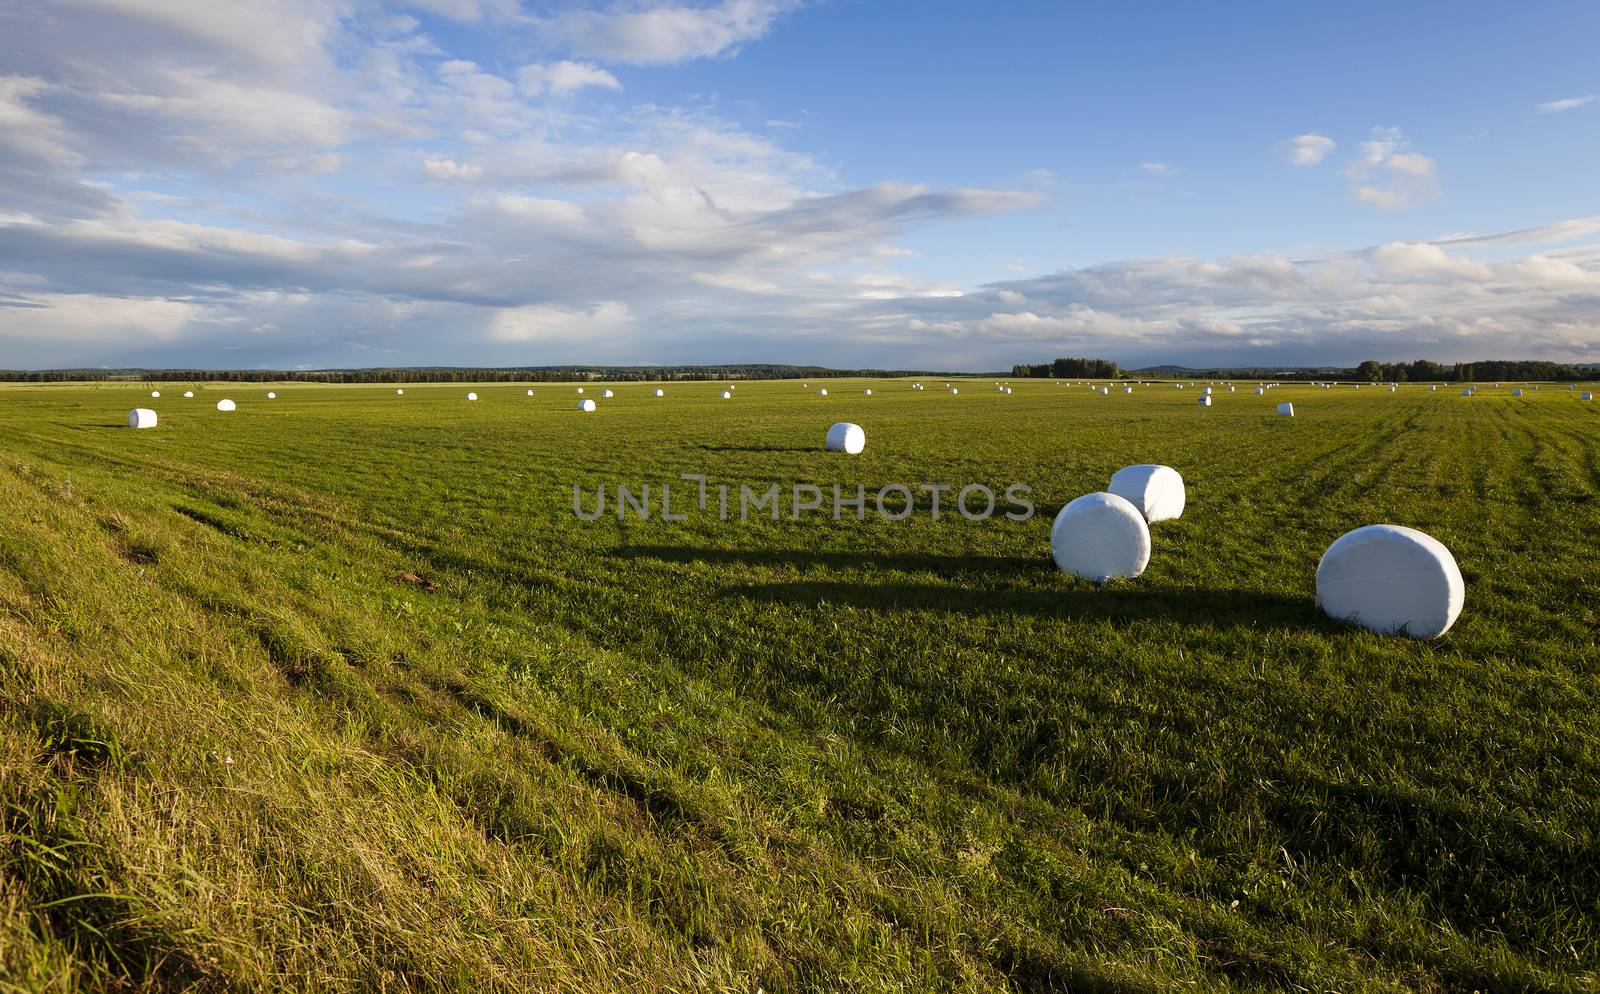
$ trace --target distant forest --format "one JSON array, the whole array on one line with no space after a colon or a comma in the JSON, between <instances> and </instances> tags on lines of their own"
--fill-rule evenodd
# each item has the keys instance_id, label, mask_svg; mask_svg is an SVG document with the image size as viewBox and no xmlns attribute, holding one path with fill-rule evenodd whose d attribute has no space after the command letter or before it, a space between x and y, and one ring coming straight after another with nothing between
<instances>
[{"instance_id":1,"label":"distant forest","mask_svg":"<svg viewBox=\"0 0 1600 994\"><path fill-rule=\"evenodd\" d=\"M169 382L304 382L346 384L493 382L678 381L785 379L797 378L934 376L939 374L923 370L831 369L815 366L751 364L741 365L671 366L565 366L494 368L448 367L407 367L289 371L269 370L127 369L72 369L29 371L0 371L0 381L20 382L108 381Z\"/></svg>"},{"instance_id":2,"label":"distant forest","mask_svg":"<svg viewBox=\"0 0 1600 994\"><path fill-rule=\"evenodd\" d=\"M1423 360L1406 363L1385 363L1369 360L1353 368L1322 367L1285 369L1280 367L1199 369L1182 367L1154 367L1138 370L1123 370L1107 359L1059 358L1052 362L1014 365L1011 375L1020 378L1124 379L1145 376L1163 377L1190 376L1286 381L1332 380L1372 382L1406 382L1410 381L1463 382L1540 380L1545 381L1588 380L1597 376L1594 365L1572 365L1530 360L1507 360L1444 364Z\"/></svg>"},{"instance_id":3,"label":"distant forest","mask_svg":"<svg viewBox=\"0 0 1600 994\"><path fill-rule=\"evenodd\" d=\"M125 369L0 370L0 382L301 382L342 384L502 382L526 383L555 382L704 381L974 375L1007 375L1002 373L959 373L923 370L845 369L778 364L678 366L553 366L497 368L451 367L403 367L283 371L279 370ZM1059 358L1049 363L1014 365L1008 375L1018 378L1103 379L1204 377L1286 381L1334 380L1371 382L1452 381L1466 382L1535 380L1554 381L1594 379L1600 371L1594 364L1572 365L1530 360L1485 361L1450 365L1421 360L1409 363L1365 362L1354 368L1312 367L1193 368L1166 365L1125 371L1114 361L1088 358Z\"/></svg>"}]
</instances>

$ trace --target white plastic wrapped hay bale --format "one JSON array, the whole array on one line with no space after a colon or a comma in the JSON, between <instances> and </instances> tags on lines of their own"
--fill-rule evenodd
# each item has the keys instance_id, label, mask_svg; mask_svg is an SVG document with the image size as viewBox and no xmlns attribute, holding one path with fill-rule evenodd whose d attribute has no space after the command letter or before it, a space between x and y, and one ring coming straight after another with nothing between
<instances>
[{"instance_id":1,"label":"white plastic wrapped hay bale","mask_svg":"<svg viewBox=\"0 0 1600 994\"><path fill-rule=\"evenodd\" d=\"M1348 532L1331 544L1320 561L1316 576L1316 604L1328 614L1383 634L1403 634L1418 638L1433 638L1447 632L1457 619L1464 605L1465 584L1451 552L1437 540L1419 530L1393 525L1368 525Z\"/></svg>"},{"instance_id":2,"label":"white plastic wrapped hay bale","mask_svg":"<svg viewBox=\"0 0 1600 994\"><path fill-rule=\"evenodd\" d=\"M1123 498L1137 508L1149 523L1181 517L1186 501L1186 490L1181 474L1171 467L1157 464L1137 464L1122 468L1111 476L1108 492Z\"/></svg>"},{"instance_id":3,"label":"white plastic wrapped hay bale","mask_svg":"<svg viewBox=\"0 0 1600 994\"><path fill-rule=\"evenodd\" d=\"M1009 396L1012 395L1013 391L1009 386L1004 389L1004 393Z\"/></svg>"},{"instance_id":4,"label":"white plastic wrapped hay bale","mask_svg":"<svg viewBox=\"0 0 1600 994\"><path fill-rule=\"evenodd\" d=\"M869 388L864 390L864 396L873 396L873 390Z\"/></svg>"},{"instance_id":5,"label":"white plastic wrapped hay bale","mask_svg":"<svg viewBox=\"0 0 1600 994\"><path fill-rule=\"evenodd\" d=\"M525 396L531 397L534 396L534 391L530 388L525 390Z\"/></svg>"},{"instance_id":6,"label":"white plastic wrapped hay bale","mask_svg":"<svg viewBox=\"0 0 1600 994\"><path fill-rule=\"evenodd\" d=\"M1213 388L1210 386L1208 386L1203 389L1203 393L1208 396L1213 393Z\"/></svg>"},{"instance_id":7,"label":"white plastic wrapped hay bale","mask_svg":"<svg viewBox=\"0 0 1600 994\"><path fill-rule=\"evenodd\" d=\"M268 392L266 395L267 399L271 400L276 399L276 392Z\"/></svg>"},{"instance_id":8,"label":"white plastic wrapped hay bale","mask_svg":"<svg viewBox=\"0 0 1600 994\"><path fill-rule=\"evenodd\" d=\"M143 408L137 408L130 411L128 417L128 427L138 429L153 428L157 426L158 419L157 414L154 410Z\"/></svg>"},{"instance_id":9,"label":"white plastic wrapped hay bale","mask_svg":"<svg viewBox=\"0 0 1600 994\"><path fill-rule=\"evenodd\" d=\"M474 392L469 392L466 396L466 400L471 401L478 401L478 395Z\"/></svg>"},{"instance_id":10,"label":"white plastic wrapped hay bale","mask_svg":"<svg viewBox=\"0 0 1600 994\"><path fill-rule=\"evenodd\" d=\"M232 412L236 411L236 403L230 399L222 399L216 405L216 410L220 412Z\"/></svg>"},{"instance_id":11,"label":"white plastic wrapped hay bale","mask_svg":"<svg viewBox=\"0 0 1600 994\"><path fill-rule=\"evenodd\" d=\"M1580 393L1580 400L1585 401L1592 401L1593 396L1592 392L1587 391Z\"/></svg>"},{"instance_id":12,"label":"white plastic wrapped hay bale","mask_svg":"<svg viewBox=\"0 0 1600 994\"><path fill-rule=\"evenodd\" d=\"M1276 412L1278 416L1290 417L1294 417L1295 412L1292 402L1282 402L1277 405Z\"/></svg>"},{"instance_id":13,"label":"white plastic wrapped hay bale","mask_svg":"<svg viewBox=\"0 0 1600 994\"><path fill-rule=\"evenodd\" d=\"M577 408L580 412L594 412L597 407L596 402L592 399L586 399L578 401Z\"/></svg>"},{"instance_id":14,"label":"white plastic wrapped hay bale","mask_svg":"<svg viewBox=\"0 0 1600 994\"><path fill-rule=\"evenodd\" d=\"M194 391L187 391L182 395L186 398L194 398Z\"/></svg>"},{"instance_id":15,"label":"white plastic wrapped hay bale","mask_svg":"<svg viewBox=\"0 0 1600 994\"><path fill-rule=\"evenodd\" d=\"M395 392L397 396L398 395L403 396L405 392L403 388L397 388Z\"/></svg>"},{"instance_id":16,"label":"white plastic wrapped hay bale","mask_svg":"<svg viewBox=\"0 0 1600 994\"><path fill-rule=\"evenodd\" d=\"M729 390L725 390L720 393L720 398L726 400L732 398L733 394Z\"/></svg>"},{"instance_id":17,"label":"white plastic wrapped hay bale","mask_svg":"<svg viewBox=\"0 0 1600 994\"><path fill-rule=\"evenodd\" d=\"M653 396L658 397L664 397L664 389L660 388L656 388L653 392Z\"/></svg>"},{"instance_id":18,"label":"white plastic wrapped hay bale","mask_svg":"<svg viewBox=\"0 0 1600 994\"><path fill-rule=\"evenodd\" d=\"M585 392L584 388L580 386L576 388L576 393L581 395Z\"/></svg>"},{"instance_id":19,"label":"white plastic wrapped hay bale","mask_svg":"<svg viewBox=\"0 0 1600 994\"><path fill-rule=\"evenodd\" d=\"M1522 389L1519 388L1512 391L1512 397L1520 397L1524 395L1524 393Z\"/></svg>"},{"instance_id":20,"label":"white plastic wrapped hay bale","mask_svg":"<svg viewBox=\"0 0 1600 994\"><path fill-rule=\"evenodd\" d=\"M831 426L826 434L825 447L827 451L840 452L854 455L863 451L865 443L865 432L857 423L840 422Z\"/></svg>"},{"instance_id":21,"label":"white plastic wrapped hay bale","mask_svg":"<svg viewBox=\"0 0 1600 994\"><path fill-rule=\"evenodd\" d=\"M1255 395L1262 396L1266 393L1265 388L1259 386L1255 391Z\"/></svg>"},{"instance_id":22,"label":"white plastic wrapped hay bale","mask_svg":"<svg viewBox=\"0 0 1600 994\"><path fill-rule=\"evenodd\" d=\"M1052 556L1059 569L1096 583L1116 578L1138 577L1148 565L1151 549L1149 529L1144 517L1132 503L1116 494L1100 492L1084 495L1067 504L1058 514L1052 527L1051 542Z\"/></svg>"},{"instance_id":23,"label":"white plastic wrapped hay bale","mask_svg":"<svg viewBox=\"0 0 1600 994\"><path fill-rule=\"evenodd\" d=\"M162 396L159 390L151 392L150 396L155 399L158 399Z\"/></svg>"},{"instance_id":24,"label":"white plastic wrapped hay bale","mask_svg":"<svg viewBox=\"0 0 1600 994\"><path fill-rule=\"evenodd\" d=\"M1461 391L1461 396L1467 396L1469 397L1473 395L1473 390L1470 388L1466 388Z\"/></svg>"},{"instance_id":25,"label":"white plastic wrapped hay bale","mask_svg":"<svg viewBox=\"0 0 1600 994\"><path fill-rule=\"evenodd\" d=\"M1104 396L1108 396L1110 391L1109 392L1109 387L1102 387L1099 389L1099 393Z\"/></svg>"},{"instance_id":26,"label":"white plastic wrapped hay bale","mask_svg":"<svg viewBox=\"0 0 1600 994\"><path fill-rule=\"evenodd\" d=\"M959 388L951 387L948 392L952 395L957 395L959 392Z\"/></svg>"},{"instance_id":27,"label":"white plastic wrapped hay bale","mask_svg":"<svg viewBox=\"0 0 1600 994\"><path fill-rule=\"evenodd\" d=\"M818 392L818 396L827 396L829 391L825 388L820 388Z\"/></svg>"},{"instance_id":28,"label":"white plastic wrapped hay bale","mask_svg":"<svg viewBox=\"0 0 1600 994\"><path fill-rule=\"evenodd\" d=\"M1212 397L1209 395L1203 395L1198 398L1198 405L1204 407L1208 407L1212 406Z\"/></svg>"},{"instance_id":29,"label":"white plastic wrapped hay bale","mask_svg":"<svg viewBox=\"0 0 1600 994\"><path fill-rule=\"evenodd\" d=\"M615 397L613 391L609 389L605 389L602 393L601 397L607 399Z\"/></svg>"},{"instance_id":30,"label":"white plastic wrapped hay bale","mask_svg":"<svg viewBox=\"0 0 1600 994\"><path fill-rule=\"evenodd\" d=\"M1128 386L1124 388L1124 394L1131 394L1134 392L1132 386Z\"/></svg>"}]
</instances>

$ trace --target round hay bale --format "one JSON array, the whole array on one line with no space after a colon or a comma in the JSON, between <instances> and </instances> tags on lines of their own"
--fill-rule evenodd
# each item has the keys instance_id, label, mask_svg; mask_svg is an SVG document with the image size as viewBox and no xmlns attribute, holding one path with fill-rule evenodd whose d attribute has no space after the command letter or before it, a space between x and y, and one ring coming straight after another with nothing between
<instances>
[{"instance_id":1,"label":"round hay bale","mask_svg":"<svg viewBox=\"0 0 1600 994\"><path fill-rule=\"evenodd\" d=\"M157 426L157 414L153 409L137 408L130 411L128 417L128 426L135 429L152 428Z\"/></svg>"},{"instance_id":2,"label":"round hay bale","mask_svg":"<svg viewBox=\"0 0 1600 994\"><path fill-rule=\"evenodd\" d=\"M1137 508L1123 497L1102 492L1084 495L1067 504L1058 514L1052 527L1051 542L1052 557L1059 568L1074 575L1097 582L1119 577L1136 577L1144 571L1150 558L1151 542L1147 523Z\"/></svg>"},{"instance_id":3,"label":"round hay bale","mask_svg":"<svg viewBox=\"0 0 1600 994\"><path fill-rule=\"evenodd\" d=\"M266 396L268 400L276 399L276 392L267 392Z\"/></svg>"},{"instance_id":4,"label":"round hay bale","mask_svg":"<svg viewBox=\"0 0 1600 994\"><path fill-rule=\"evenodd\" d=\"M948 390L951 395L955 395L959 394L959 388L952 387Z\"/></svg>"},{"instance_id":5,"label":"round hay bale","mask_svg":"<svg viewBox=\"0 0 1600 994\"><path fill-rule=\"evenodd\" d=\"M194 391L187 391L182 395L186 398L194 398Z\"/></svg>"},{"instance_id":6,"label":"round hay bale","mask_svg":"<svg viewBox=\"0 0 1600 994\"><path fill-rule=\"evenodd\" d=\"M159 399L161 395L160 391L152 391L150 395L152 398Z\"/></svg>"},{"instance_id":7,"label":"round hay bale","mask_svg":"<svg viewBox=\"0 0 1600 994\"><path fill-rule=\"evenodd\" d=\"M828 430L825 439L825 447L827 451L841 452L854 455L863 451L865 443L865 432L858 424L843 422L833 424Z\"/></svg>"},{"instance_id":8,"label":"round hay bale","mask_svg":"<svg viewBox=\"0 0 1600 994\"><path fill-rule=\"evenodd\" d=\"M602 398L610 398L614 397L613 391L609 389L605 389L602 393Z\"/></svg>"},{"instance_id":9,"label":"round hay bale","mask_svg":"<svg viewBox=\"0 0 1600 994\"><path fill-rule=\"evenodd\" d=\"M466 400L471 401L478 401L478 395L474 392L469 392L466 396Z\"/></svg>"},{"instance_id":10,"label":"round hay bale","mask_svg":"<svg viewBox=\"0 0 1600 994\"><path fill-rule=\"evenodd\" d=\"M576 393L580 395L584 393L584 387L576 387Z\"/></svg>"},{"instance_id":11,"label":"round hay bale","mask_svg":"<svg viewBox=\"0 0 1600 994\"><path fill-rule=\"evenodd\" d=\"M1524 393L1522 389L1519 388L1512 391L1512 396L1516 397L1520 397L1524 395Z\"/></svg>"},{"instance_id":12,"label":"round hay bale","mask_svg":"<svg viewBox=\"0 0 1600 994\"><path fill-rule=\"evenodd\" d=\"M873 396L873 390L869 388L864 390L864 396Z\"/></svg>"},{"instance_id":13,"label":"round hay bale","mask_svg":"<svg viewBox=\"0 0 1600 994\"><path fill-rule=\"evenodd\" d=\"M1434 638L1449 630L1462 611L1465 589L1462 576L1450 551L1431 536L1411 528L1391 525L1369 525L1349 531L1331 544L1320 561L1316 575L1316 605L1328 614L1383 634L1403 634L1418 638Z\"/></svg>"},{"instance_id":14,"label":"round hay bale","mask_svg":"<svg viewBox=\"0 0 1600 994\"><path fill-rule=\"evenodd\" d=\"M1294 408L1292 402L1282 402L1277 405L1276 412L1278 416L1290 417L1294 417Z\"/></svg>"},{"instance_id":15,"label":"round hay bale","mask_svg":"<svg viewBox=\"0 0 1600 994\"><path fill-rule=\"evenodd\" d=\"M596 402L592 399L583 399L578 402L577 409L581 412L594 412L597 408Z\"/></svg>"},{"instance_id":16,"label":"round hay bale","mask_svg":"<svg viewBox=\"0 0 1600 994\"><path fill-rule=\"evenodd\" d=\"M1213 387L1208 386L1203 389L1203 394L1210 396L1213 392Z\"/></svg>"},{"instance_id":17,"label":"round hay bale","mask_svg":"<svg viewBox=\"0 0 1600 994\"><path fill-rule=\"evenodd\" d=\"M1109 387L1099 387L1099 393L1104 396L1109 396Z\"/></svg>"},{"instance_id":18,"label":"round hay bale","mask_svg":"<svg viewBox=\"0 0 1600 994\"><path fill-rule=\"evenodd\" d=\"M525 395L529 397L534 396L534 391L530 388L525 391Z\"/></svg>"},{"instance_id":19,"label":"round hay bale","mask_svg":"<svg viewBox=\"0 0 1600 994\"><path fill-rule=\"evenodd\" d=\"M653 392L653 396L658 397L664 397L664 389L660 388L656 388Z\"/></svg>"},{"instance_id":20,"label":"round hay bale","mask_svg":"<svg viewBox=\"0 0 1600 994\"><path fill-rule=\"evenodd\" d=\"M1013 391L1011 387L1004 387L1004 393L1007 395L1012 395Z\"/></svg>"},{"instance_id":21,"label":"round hay bale","mask_svg":"<svg viewBox=\"0 0 1600 994\"><path fill-rule=\"evenodd\" d=\"M1473 390L1470 388L1466 388L1461 391L1461 396L1467 396L1469 397L1473 395Z\"/></svg>"},{"instance_id":22,"label":"round hay bale","mask_svg":"<svg viewBox=\"0 0 1600 994\"><path fill-rule=\"evenodd\" d=\"M1198 405L1201 406L1208 407L1212 406L1212 397L1209 395L1203 395L1198 398Z\"/></svg>"},{"instance_id":23,"label":"round hay bale","mask_svg":"<svg viewBox=\"0 0 1600 994\"><path fill-rule=\"evenodd\" d=\"M829 391L825 388L820 388L818 392L819 396L827 396Z\"/></svg>"},{"instance_id":24,"label":"round hay bale","mask_svg":"<svg viewBox=\"0 0 1600 994\"><path fill-rule=\"evenodd\" d=\"M220 412L234 412L236 409L236 404L230 399L222 399L216 405L216 410Z\"/></svg>"},{"instance_id":25,"label":"round hay bale","mask_svg":"<svg viewBox=\"0 0 1600 994\"><path fill-rule=\"evenodd\" d=\"M1157 464L1136 464L1117 470L1111 478L1107 491L1125 499L1141 512L1148 523L1181 517L1186 501L1186 492L1183 478L1174 468Z\"/></svg>"},{"instance_id":26,"label":"round hay bale","mask_svg":"<svg viewBox=\"0 0 1600 994\"><path fill-rule=\"evenodd\" d=\"M1585 391L1580 394L1580 400L1585 401L1592 401L1593 397L1592 392Z\"/></svg>"},{"instance_id":27,"label":"round hay bale","mask_svg":"<svg viewBox=\"0 0 1600 994\"><path fill-rule=\"evenodd\" d=\"M1124 394L1133 394L1133 386L1128 386L1124 388Z\"/></svg>"},{"instance_id":28,"label":"round hay bale","mask_svg":"<svg viewBox=\"0 0 1600 994\"><path fill-rule=\"evenodd\" d=\"M733 395L732 395L731 391L725 390L720 393L721 399L731 399Z\"/></svg>"},{"instance_id":29,"label":"round hay bale","mask_svg":"<svg viewBox=\"0 0 1600 994\"><path fill-rule=\"evenodd\" d=\"M395 392L397 396L398 395L404 395L404 388L397 388Z\"/></svg>"}]
</instances>

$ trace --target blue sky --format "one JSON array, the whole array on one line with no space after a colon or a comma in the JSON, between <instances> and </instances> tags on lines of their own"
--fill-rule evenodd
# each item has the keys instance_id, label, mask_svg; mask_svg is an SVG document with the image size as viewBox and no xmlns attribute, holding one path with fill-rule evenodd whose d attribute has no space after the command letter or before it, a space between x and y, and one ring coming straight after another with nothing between
<instances>
[{"instance_id":1,"label":"blue sky","mask_svg":"<svg viewBox=\"0 0 1600 994\"><path fill-rule=\"evenodd\" d=\"M956 4L781 0L537 4L506 0L232 0L0 0L0 286L0 367L83 365L309 366L755 361L984 369L1072 354L1144 363L1255 365L1507 357L1600 360L1600 5Z\"/></svg>"}]
</instances>

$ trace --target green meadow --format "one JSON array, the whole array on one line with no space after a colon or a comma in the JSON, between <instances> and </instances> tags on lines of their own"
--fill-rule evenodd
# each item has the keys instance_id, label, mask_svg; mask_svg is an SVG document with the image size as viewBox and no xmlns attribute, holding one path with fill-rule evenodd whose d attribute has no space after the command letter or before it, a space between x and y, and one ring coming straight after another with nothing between
<instances>
[{"instance_id":1,"label":"green meadow","mask_svg":"<svg viewBox=\"0 0 1600 994\"><path fill-rule=\"evenodd\" d=\"M923 381L740 382L728 401L714 383L621 384L586 415L571 384L371 386L168 384L0 387L0 991L1600 991L1600 407L1555 384L1513 398L1509 384L1466 399L1457 387L1221 389L1209 410L1167 383L1109 395L1033 379L998 395L991 380ZM1325 617L1313 605L1317 559L1346 530L1380 521L1420 528L1451 548L1468 583L1464 614L1439 641L1381 637ZM1154 554L1144 575L1100 588L1057 571L1048 552L1054 512L1136 461L1175 466L1189 487L1184 517L1152 526ZM579 520L572 499L621 484L651 490L651 518ZM925 490L886 521L871 499L883 485L951 484L937 520ZM857 457L822 451L825 429L841 419L864 426L868 447ZM951 512L956 490L986 484L1002 501L986 521ZM738 489L776 486L783 513L738 520ZM869 494L864 516L831 514L834 485ZM791 515L793 485L818 486L824 510ZM1029 486L1033 518L1005 518L1009 485ZM125 427L134 406L158 410L156 430ZM660 520L661 483L685 521ZM705 510L683 473L708 478Z\"/></svg>"}]
</instances>

